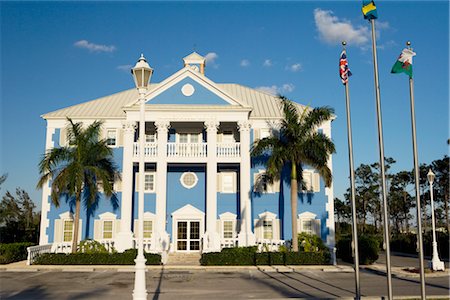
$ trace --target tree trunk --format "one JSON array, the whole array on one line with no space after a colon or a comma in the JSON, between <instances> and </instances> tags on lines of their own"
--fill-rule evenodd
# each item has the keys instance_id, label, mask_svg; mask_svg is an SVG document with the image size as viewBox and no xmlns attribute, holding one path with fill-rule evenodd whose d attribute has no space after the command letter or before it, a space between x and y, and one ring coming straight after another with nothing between
<instances>
[{"instance_id":1,"label":"tree trunk","mask_svg":"<svg viewBox=\"0 0 450 300\"><path fill-rule=\"evenodd\" d=\"M444 196L444 206L445 214L447 229L447 233L450 233L449 213L449 195L444 190L445 195Z\"/></svg>"},{"instance_id":2,"label":"tree trunk","mask_svg":"<svg viewBox=\"0 0 450 300\"><path fill-rule=\"evenodd\" d=\"M296 166L293 162L292 166L291 175L291 208L292 230L292 249L294 252L298 252L298 240L297 219L297 187L298 187L296 170Z\"/></svg>"},{"instance_id":3,"label":"tree trunk","mask_svg":"<svg viewBox=\"0 0 450 300\"><path fill-rule=\"evenodd\" d=\"M76 253L77 249L78 239L79 225L80 213L81 199L81 195L82 194L78 193L76 195L76 207L74 219L74 230L72 242L72 253Z\"/></svg>"}]
</instances>

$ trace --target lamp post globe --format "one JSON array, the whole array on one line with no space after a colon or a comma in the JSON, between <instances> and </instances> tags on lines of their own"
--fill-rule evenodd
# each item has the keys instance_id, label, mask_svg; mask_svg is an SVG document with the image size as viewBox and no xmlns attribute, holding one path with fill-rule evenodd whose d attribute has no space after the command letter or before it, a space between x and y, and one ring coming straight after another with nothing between
<instances>
[{"instance_id":1,"label":"lamp post globe","mask_svg":"<svg viewBox=\"0 0 450 300\"><path fill-rule=\"evenodd\" d=\"M434 206L433 189L433 183L435 178L435 174L433 173L431 169L430 169L427 175L427 178L429 182L430 186L430 190L432 222L432 232L433 236L432 247L433 252L432 255L432 259L429 263L429 267L434 271L444 271L445 269L444 263L439 259L439 257L436 237L435 220Z\"/></svg>"},{"instance_id":2,"label":"lamp post globe","mask_svg":"<svg viewBox=\"0 0 450 300\"><path fill-rule=\"evenodd\" d=\"M144 202L144 184L145 160L144 156L145 126L145 97L151 77L153 73L153 69L148 64L142 53L141 56L134 67L131 70L136 87L139 93L140 110L139 127L139 175L138 208L138 239L137 243L138 247L138 253L135 262L135 278L133 294L133 300L143 300L147 299L146 281L145 274L146 269L145 268L146 260L144 255L143 242L143 230Z\"/></svg>"}]
</instances>

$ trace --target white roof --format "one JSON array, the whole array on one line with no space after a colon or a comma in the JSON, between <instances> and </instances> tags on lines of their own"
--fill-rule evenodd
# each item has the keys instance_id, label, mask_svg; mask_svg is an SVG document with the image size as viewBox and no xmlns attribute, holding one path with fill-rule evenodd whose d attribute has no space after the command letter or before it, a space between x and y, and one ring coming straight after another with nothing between
<instances>
[{"instance_id":1,"label":"white roof","mask_svg":"<svg viewBox=\"0 0 450 300\"><path fill-rule=\"evenodd\" d=\"M68 117L78 119L98 119L125 119L124 107L132 103L138 99L138 90L134 88L86 102L51 112L41 115L45 119L59 119ZM247 105L252 108L250 119L280 119L282 115L281 107L277 97L273 95L244 86L237 84L216 84L217 87L221 89L227 94L231 96L241 103ZM159 83L150 84L150 91L158 88ZM306 107L298 103L298 107L302 110Z\"/></svg>"}]
</instances>

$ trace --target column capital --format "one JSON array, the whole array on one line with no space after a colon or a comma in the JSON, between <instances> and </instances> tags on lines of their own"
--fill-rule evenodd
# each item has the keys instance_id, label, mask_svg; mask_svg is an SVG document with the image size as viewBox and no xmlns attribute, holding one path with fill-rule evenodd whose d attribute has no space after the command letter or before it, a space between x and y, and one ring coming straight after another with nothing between
<instances>
[{"instance_id":1,"label":"column capital","mask_svg":"<svg viewBox=\"0 0 450 300\"><path fill-rule=\"evenodd\" d=\"M243 120L245 121L238 121L238 128L240 132L244 132L249 131L251 127L251 123L247 120Z\"/></svg>"},{"instance_id":2,"label":"column capital","mask_svg":"<svg viewBox=\"0 0 450 300\"><path fill-rule=\"evenodd\" d=\"M137 125L135 121L124 121L122 124L122 128L123 128L125 133L134 133L136 128L137 128Z\"/></svg>"},{"instance_id":3,"label":"column capital","mask_svg":"<svg viewBox=\"0 0 450 300\"><path fill-rule=\"evenodd\" d=\"M204 127L205 127L207 131L212 131L216 132L217 131L219 126L220 126L220 122L216 120L208 120L204 122Z\"/></svg>"},{"instance_id":4,"label":"column capital","mask_svg":"<svg viewBox=\"0 0 450 300\"><path fill-rule=\"evenodd\" d=\"M158 120L156 121L155 122L155 127L156 127L158 132L167 131L170 127L170 121L166 120Z\"/></svg>"}]
</instances>

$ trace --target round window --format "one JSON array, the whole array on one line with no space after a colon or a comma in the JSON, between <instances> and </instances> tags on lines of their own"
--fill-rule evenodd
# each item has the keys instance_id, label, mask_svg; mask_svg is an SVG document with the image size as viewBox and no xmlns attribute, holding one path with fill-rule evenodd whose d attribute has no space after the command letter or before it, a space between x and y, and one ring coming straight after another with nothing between
<instances>
[{"instance_id":1,"label":"round window","mask_svg":"<svg viewBox=\"0 0 450 300\"><path fill-rule=\"evenodd\" d=\"M186 172L181 175L180 180L181 184L186 188L189 189L194 188L198 181L198 178L196 174L192 172Z\"/></svg>"}]
</instances>

